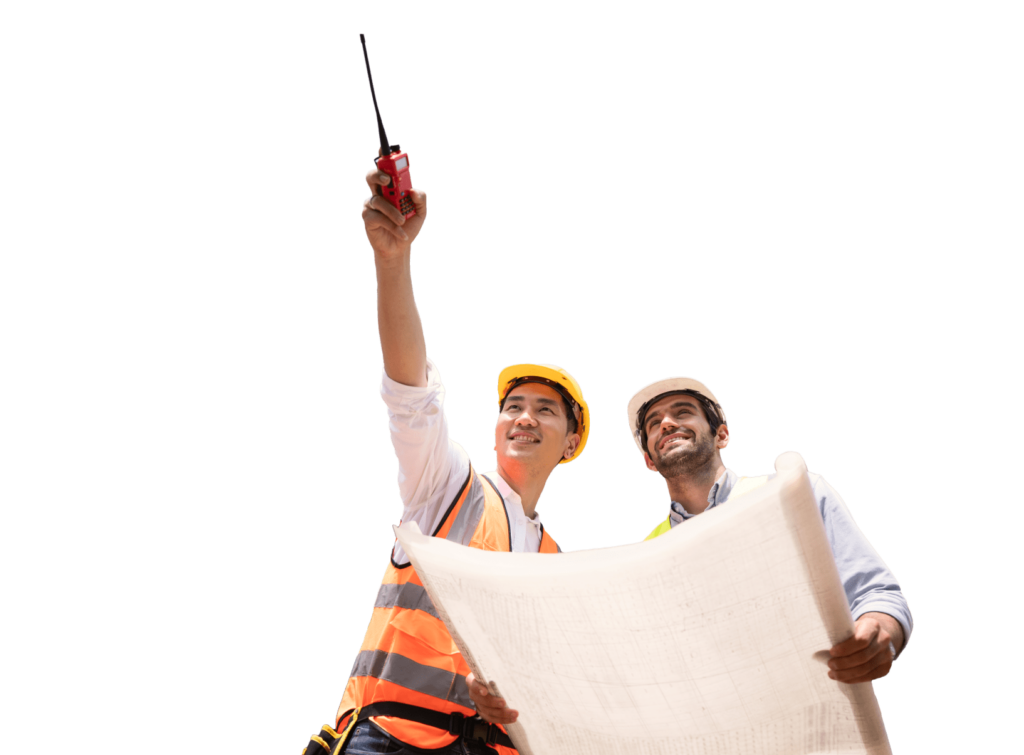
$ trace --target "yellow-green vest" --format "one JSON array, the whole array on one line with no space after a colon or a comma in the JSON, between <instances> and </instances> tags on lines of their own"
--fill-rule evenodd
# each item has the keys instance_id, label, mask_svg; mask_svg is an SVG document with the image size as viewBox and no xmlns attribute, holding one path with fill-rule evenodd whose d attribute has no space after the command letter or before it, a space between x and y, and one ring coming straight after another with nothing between
<instances>
[{"instance_id":1,"label":"yellow-green vest","mask_svg":"<svg viewBox=\"0 0 1024 755\"><path fill-rule=\"evenodd\" d=\"M768 479L768 475L752 478L744 477L740 478L730 493L729 501L752 490L766 483ZM671 515L665 519L644 540L651 540L667 532L672 528Z\"/></svg>"}]
</instances>

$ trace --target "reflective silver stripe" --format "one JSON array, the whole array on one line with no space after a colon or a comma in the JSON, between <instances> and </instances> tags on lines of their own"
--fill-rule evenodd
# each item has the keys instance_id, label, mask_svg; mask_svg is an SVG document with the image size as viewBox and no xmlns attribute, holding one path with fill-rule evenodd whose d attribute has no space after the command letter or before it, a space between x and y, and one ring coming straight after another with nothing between
<instances>
[{"instance_id":1,"label":"reflective silver stripe","mask_svg":"<svg viewBox=\"0 0 1024 755\"><path fill-rule=\"evenodd\" d=\"M395 606L406 609L423 611L436 618L440 618L428 595L422 586L411 583L403 584L383 584L379 590L374 607L379 608L391 608Z\"/></svg>"},{"instance_id":2,"label":"reflective silver stripe","mask_svg":"<svg viewBox=\"0 0 1024 755\"><path fill-rule=\"evenodd\" d=\"M378 650L360 652L349 676L356 677L369 676L469 708L475 707L469 695L465 677L420 663L398 654Z\"/></svg>"},{"instance_id":3,"label":"reflective silver stripe","mask_svg":"<svg viewBox=\"0 0 1024 755\"><path fill-rule=\"evenodd\" d=\"M450 541L456 542L468 546L484 512L485 501L483 488L478 475L474 472L470 488L446 538Z\"/></svg>"}]
</instances>

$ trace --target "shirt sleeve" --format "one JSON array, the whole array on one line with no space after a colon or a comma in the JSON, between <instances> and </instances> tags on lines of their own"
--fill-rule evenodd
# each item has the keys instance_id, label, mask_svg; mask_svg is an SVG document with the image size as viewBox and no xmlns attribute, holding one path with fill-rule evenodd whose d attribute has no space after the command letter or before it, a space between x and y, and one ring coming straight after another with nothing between
<instances>
[{"instance_id":1,"label":"shirt sleeve","mask_svg":"<svg viewBox=\"0 0 1024 755\"><path fill-rule=\"evenodd\" d=\"M416 521L425 534L431 533L453 495L457 493L469 472L469 460L464 450L450 440L443 405L445 393L437 368L428 359L426 387L409 386L396 382L382 372L381 395L388 409L390 434L399 464L398 483L403 506L402 521Z\"/></svg>"},{"instance_id":2,"label":"shirt sleeve","mask_svg":"<svg viewBox=\"0 0 1024 755\"><path fill-rule=\"evenodd\" d=\"M890 615L901 623L904 633L904 647L909 640L913 627L913 619L907 602L895 577L861 531L838 493L821 476L811 475L814 494L822 514L826 532L854 620L869 612L880 612Z\"/></svg>"}]
</instances>

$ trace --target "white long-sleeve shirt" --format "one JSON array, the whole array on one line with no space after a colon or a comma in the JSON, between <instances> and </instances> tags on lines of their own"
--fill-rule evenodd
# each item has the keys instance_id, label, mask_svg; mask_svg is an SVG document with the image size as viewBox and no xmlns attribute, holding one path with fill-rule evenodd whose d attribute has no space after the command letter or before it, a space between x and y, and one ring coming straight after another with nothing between
<instances>
[{"instance_id":1,"label":"white long-sleeve shirt","mask_svg":"<svg viewBox=\"0 0 1024 755\"><path fill-rule=\"evenodd\" d=\"M448 508L455 499L467 478L470 468L470 459L462 447L450 439L443 407L445 392L437 367L427 360L427 387L408 386L395 381L382 372L381 394L388 409L391 438L399 463L398 484L403 505L402 522L415 521L424 534L431 534L439 527ZM526 516L519 496L495 470L485 474L503 497L509 519L513 552L538 552L541 540L541 522L537 513L531 519ZM397 565L407 563L408 559L397 542L392 558Z\"/></svg>"}]
</instances>

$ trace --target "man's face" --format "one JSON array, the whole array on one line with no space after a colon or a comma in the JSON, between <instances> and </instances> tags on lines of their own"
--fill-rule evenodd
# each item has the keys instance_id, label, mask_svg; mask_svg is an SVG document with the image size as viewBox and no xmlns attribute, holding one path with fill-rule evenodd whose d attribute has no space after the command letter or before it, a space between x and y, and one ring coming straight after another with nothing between
<instances>
[{"instance_id":1,"label":"man's face","mask_svg":"<svg viewBox=\"0 0 1024 755\"><path fill-rule=\"evenodd\" d=\"M499 457L520 463L534 464L551 469L565 456L567 451L574 452L580 438L578 434L567 435L568 419L562 397L552 387L534 383L524 383L514 388L505 401L496 425L496 450Z\"/></svg>"},{"instance_id":2,"label":"man's face","mask_svg":"<svg viewBox=\"0 0 1024 755\"><path fill-rule=\"evenodd\" d=\"M710 426L697 399L689 395L675 394L661 399L649 408L643 422L647 433L646 461L649 468L658 471L667 478L697 472L714 461L716 449L720 447L719 436L724 433L727 439L727 431L721 426L718 434L712 434Z\"/></svg>"}]
</instances>

